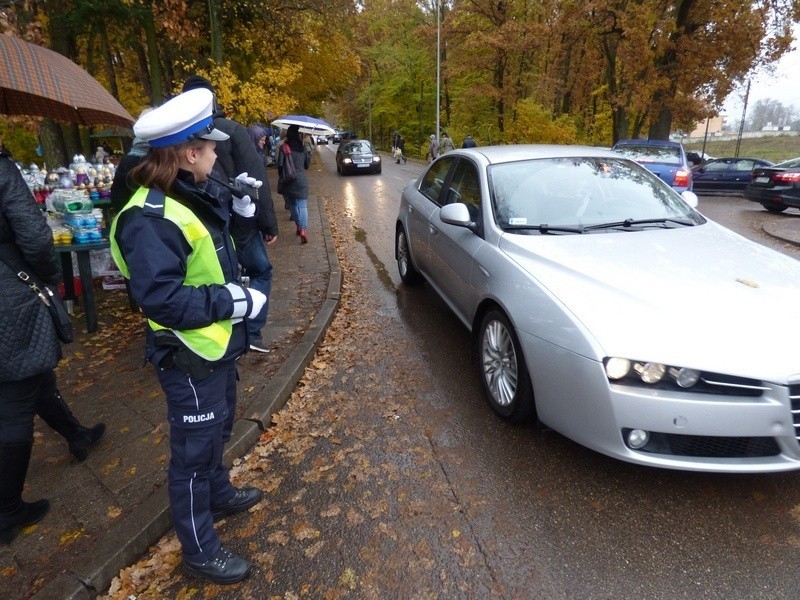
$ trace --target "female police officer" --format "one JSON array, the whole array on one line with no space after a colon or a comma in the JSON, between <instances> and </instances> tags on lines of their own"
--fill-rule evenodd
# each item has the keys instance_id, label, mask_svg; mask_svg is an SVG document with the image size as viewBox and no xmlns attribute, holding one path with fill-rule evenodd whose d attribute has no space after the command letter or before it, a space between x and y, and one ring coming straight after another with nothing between
<instances>
[{"instance_id":1,"label":"female police officer","mask_svg":"<svg viewBox=\"0 0 800 600\"><path fill-rule=\"evenodd\" d=\"M229 232L230 206L200 188L215 164L215 144L229 136L213 128L213 94L205 89L195 89L177 96L140 118L133 127L136 135L149 143L151 149L130 175L141 186L114 221L111 233L111 248L114 259L129 282L132 295L148 319L146 357L153 364L166 398L170 434L169 495L174 527L182 546L184 567L192 574L219 583L232 583L247 577L251 563L223 548L213 526L213 520L250 508L261 499L261 491L254 488L234 489L222 461L223 445L229 437L236 409L236 360L248 347L245 319L257 315L267 299L261 292L241 286L238 279L237 258ZM255 218L255 206L248 196L232 199L236 218Z\"/></svg>"}]
</instances>

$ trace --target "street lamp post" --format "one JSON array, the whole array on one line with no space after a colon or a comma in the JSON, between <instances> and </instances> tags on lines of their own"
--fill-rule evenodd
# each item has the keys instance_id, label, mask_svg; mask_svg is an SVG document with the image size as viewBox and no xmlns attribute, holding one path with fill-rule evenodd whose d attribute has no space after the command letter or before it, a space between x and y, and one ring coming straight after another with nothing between
<instances>
[{"instance_id":1,"label":"street lamp post","mask_svg":"<svg viewBox=\"0 0 800 600\"><path fill-rule=\"evenodd\" d=\"M362 58L360 61L362 67L366 68L368 77L368 138L371 144L372 142L372 125L371 102L371 71L370 67L369 62Z\"/></svg>"},{"instance_id":2,"label":"street lamp post","mask_svg":"<svg viewBox=\"0 0 800 600\"><path fill-rule=\"evenodd\" d=\"M368 76L368 136L371 144L373 140L372 131L372 125L371 102L371 71L368 64L367 66Z\"/></svg>"},{"instance_id":3,"label":"street lamp post","mask_svg":"<svg viewBox=\"0 0 800 600\"><path fill-rule=\"evenodd\" d=\"M436 78L436 127L435 132L437 144L439 144L440 126L440 0L436 0L437 26L437 41L436 48L437 52L436 63L437 67Z\"/></svg>"}]
</instances>

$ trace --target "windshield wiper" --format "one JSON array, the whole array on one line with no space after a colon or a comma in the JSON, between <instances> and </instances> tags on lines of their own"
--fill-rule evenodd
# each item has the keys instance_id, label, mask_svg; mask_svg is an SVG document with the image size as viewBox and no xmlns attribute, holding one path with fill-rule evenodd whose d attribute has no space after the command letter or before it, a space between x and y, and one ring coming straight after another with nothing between
<instances>
[{"instance_id":1,"label":"windshield wiper","mask_svg":"<svg viewBox=\"0 0 800 600\"><path fill-rule=\"evenodd\" d=\"M509 231L521 230L528 231L537 231L543 234L551 233L577 233L579 234L584 232L585 228L581 227L567 226L551 226L547 224L539 224L535 225L509 225L505 226L504 230Z\"/></svg>"},{"instance_id":2,"label":"windshield wiper","mask_svg":"<svg viewBox=\"0 0 800 600\"><path fill-rule=\"evenodd\" d=\"M673 223L685 226L690 226L695 225L694 221L686 219L672 218L654 218L650 219L628 219L621 221L597 224L584 227L584 230L589 230L620 227L627 228L640 225L656 224Z\"/></svg>"}]
</instances>

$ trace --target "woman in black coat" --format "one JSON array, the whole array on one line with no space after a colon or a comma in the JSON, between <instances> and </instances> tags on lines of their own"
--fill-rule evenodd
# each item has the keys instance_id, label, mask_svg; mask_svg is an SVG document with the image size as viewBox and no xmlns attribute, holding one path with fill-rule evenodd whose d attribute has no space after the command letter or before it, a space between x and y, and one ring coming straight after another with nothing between
<instances>
[{"instance_id":1,"label":"woman in black coat","mask_svg":"<svg viewBox=\"0 0 800 600\"><path fill-rule=\"evenodd\" d=\"M17 273L22 270L40 283L55 284L60 280L60 270L56 262L51 230L17 167L7 154L0 153L0 355L3 359L0 363L0 543L10 544L19 528L38 522L49 510L49 501L24 502L21 497L32 449L34 414L39 414L54 429L67 438L71 452L80 460L85 459L88 446L100 439L105 431L103 423L87 430L76 420L58 392L54 370L62 354L59 340L47 308L27 284L18 278Z\"/></svg>"}]
</instances>

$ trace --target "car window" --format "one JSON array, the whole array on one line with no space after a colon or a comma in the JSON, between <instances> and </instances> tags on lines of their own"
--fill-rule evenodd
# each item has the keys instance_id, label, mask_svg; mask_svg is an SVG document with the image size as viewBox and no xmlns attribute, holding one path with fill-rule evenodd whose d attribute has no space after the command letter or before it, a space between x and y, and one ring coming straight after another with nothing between
<instances>
[{"instance_id":1,"label":"car window","mask_svg":"<svg viewBox=\"0 0 800 600\"><path fill-rule=\"evenodd\" d=\"M734 170L739 171L743 171L747 172L752 171L755 166L755 160L741 160L734 163Z\"/></svg>"},{"instance_id":2,"label":"car window","mask_svg":"<svg viewBox=\"0 0 800 600\"><path fill-rule=\"evenodd\" d=\"M470 161L466 159L463 159L458 162L448 185L448 193L445 199L445 204L460 202L465 204L469 210L472 220L478 222L481 220L480 213L480 208L481 202L479 178L476 166Z\"/></svg>"},{"instance_id":3,"label":"car window","mask_svg":"<svg viewBox=\"0 0 800 600\"><path fill-rule=\"evenodd\" d=\"M708 172L726 171L728 169L729 163L726 161L719 160L721 161L710 161L704 164L700 167L703 171Z\"/></svg>"},{"instance_id":4,"label":"car window","mask_svg":"<svg viewBox=\"0 0 800 600\"><path fill-rule=\"evenodd\" d=\"M551 158L499 164L490 167L489 176L492 204L497 224L502 228L529 231L541 225L569 227L579 227L635 219L685 219L699 223L703 220L665 184L639 165L624 159L594 158Z\"/></svg>"},{"instance_id":5,"label":"car window","mask_svg":"<svg viewBox=\"0 0 800 600\"><path fill-rule=\"evenodd\" d=\"M789 160L777 164L776 166L782 168L795 168L800 167L800 158L797 158Z\"/></svg>"},{"instance_id":6,"label":"car window","mask_svg":"<svg viewBox=\"0 0 800 600\"><path fill-rule=\"evenodd\" d=\"M443 157L432 164L424 176L419 188L420 192L438 204L440 194L445 182L448 173L454 161L453 158Z\"/></svg>"},{"instance_id":7,"label":"car window","mask_svg":"<svg viewBox=\"0 0 800 600\"><path fill-rule=\"evenodd\" d=\"M679 148L675 146L655 146L643 144L623 144L614 147L614 151L639 162L655 162L680 165L683 164L681 153Z\"/></svg>"},{"instance_id":8,"label":"car window","mask_svg":"<svg viewBox=\"0 0 800 600\"><path fill-rule=\"evenodd\" d=\"M344 147L343 152L348 153L371 153L372 149L369 143L365 141L358 141L356 142L348 142Z\"/></svg>"}]
</instances>

